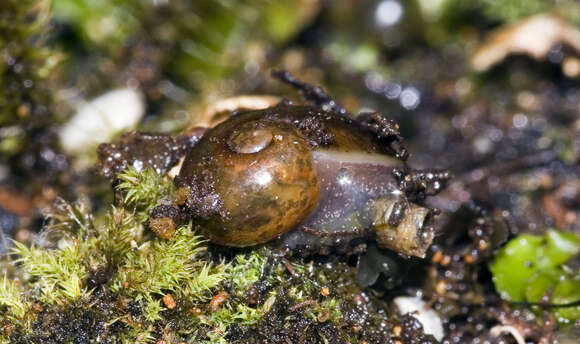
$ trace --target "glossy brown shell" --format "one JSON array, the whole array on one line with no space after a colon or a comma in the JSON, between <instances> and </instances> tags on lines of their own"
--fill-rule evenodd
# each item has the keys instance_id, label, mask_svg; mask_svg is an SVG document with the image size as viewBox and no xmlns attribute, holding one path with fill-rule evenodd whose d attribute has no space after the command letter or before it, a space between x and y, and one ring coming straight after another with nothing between
<instances>
[{"instance_id":1,"label":"glossy brown shell","mask_svg":"<svg viewBox=\"0 0 580 344\"><path fill-rule=\"evenodd\" d=\"M320 189L310 154L311 147L304 135L291 124L265 116L259 111L239 115L224 122L209 130L188 154L179 175L176 179L176 185L187 193L186 206L204 236L215 243L231 246L248 246L266 242L293 228L309 214L317 204Z\"/></svg>"}]
</instances>

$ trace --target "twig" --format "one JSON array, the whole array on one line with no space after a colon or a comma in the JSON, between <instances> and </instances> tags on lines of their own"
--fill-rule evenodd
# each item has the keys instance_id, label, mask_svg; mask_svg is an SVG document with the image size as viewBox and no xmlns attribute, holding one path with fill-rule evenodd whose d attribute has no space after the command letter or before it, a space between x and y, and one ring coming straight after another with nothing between
<instances>
[{"instance_id":1,"label":"twig","mask_svg":"<svg viewBox=\"0 0 580 344\"><path fill-rule=\"evenodd\" d=\"M306 306L315 305L318 303L316 300L312 299L308 299L293 306L289 309L292 313L293 312L297 310Z\"/></svg>"},{"instance_id":2,"label":"twig","mask_svg":"<svg viewBox=\"0 0 580 344\"><path fill-rule=\"evenodd\" d=\"M507 333L511 334L518 344L526 344L525 339L522 335L516 328L512 326L507 326L497 325L493 327L492 327L490 331L491 335L495 337L499 337L502 333Z\"/></svg>"}]
</instances>

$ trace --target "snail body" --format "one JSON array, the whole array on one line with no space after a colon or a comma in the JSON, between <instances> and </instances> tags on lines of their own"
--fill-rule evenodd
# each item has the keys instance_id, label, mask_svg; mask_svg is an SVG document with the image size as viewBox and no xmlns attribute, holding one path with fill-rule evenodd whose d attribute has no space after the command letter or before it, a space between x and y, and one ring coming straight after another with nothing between
<instances>
[{"instance_id":1,"label":"snail body","mask_svg":"<svg viewBox=\"0 0 580 344\"><path fill-rule=\"evenodd\" d=\"M194 128L175 138L168 135L133 132L125 134L119 144L102 144L99 148L101 174L111 178L129 166L151 167L162 174L173 175L176 162L182 159L183 163L174 180L177 190L170 204L162 204L150 211L149 227L161 237L170 237L177 223L190 218L202 235L220 245L243 247L266 243L307 254L336 252L349 254L361 251L368 240L376 240L379 247L392 249L402 254L423 257L434 236L432 221L434 211L422 205L424 197L438 193L450 176L444 171L410 169L405 162L408 154L402 143L397 124L378 113L365 113L353 118L321 89L296 79L286 72L274 72L274 76L300 90L311 105L295 105L287 101L261 109L235 109L229 118L211 128Z\"/></svg>"},{"instance_id":2,"label":"snail body","mask_svg":"<svg viewBox=\"0 0 580 344\"><path fill-rule=\"evenodd\" d=\"M299 248L323 252L331 247L341 251L351 250L358 241L374 235L382 246L396 249L406 254L422 256L434 235L427 224L432 211L408 201L395 172L406 170L402 160L367 126L360 122L333 112L324 111L317 107L280 104L266 109L240 113L209 130L189 152L175 181L178 188L185 196L183 204L203 235L211 241L222 245L243 247L264 243L275 239L274 244L293 249ZM402 234L412 237L406 241L396 237Z\"/></svg>"}]
</instances>

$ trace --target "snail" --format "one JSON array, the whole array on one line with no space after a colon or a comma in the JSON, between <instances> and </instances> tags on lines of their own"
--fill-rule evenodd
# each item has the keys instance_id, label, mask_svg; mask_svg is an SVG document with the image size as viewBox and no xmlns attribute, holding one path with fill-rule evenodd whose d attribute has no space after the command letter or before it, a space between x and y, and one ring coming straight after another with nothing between
<instances>
[{"instance_id":1,"label":"snail","mask_svg":"<svg viewBox=\"0 0 580 344\"><path fill-rule=\"evenodd\" d=\"M178 175L174 179L177 190L172 202L155 208L150 214L152 230L159 232L186 218L191 220L202 235L218 245L244 247L267 243L287 249L319 253L334 251L342 253L354 252L369 239L374 239L380 248L387 248L409 256L423 257L434 238L433 220L437 212L423 205L424 197L438 193L450 177L448 171L430 170L415 170L406 165L407 150L403 147L397 124L378 113L365 113L353 118L320 88L306 84L284 71L277 71L274 76L300 90L310 104L300 105L284 100L273 106L258 110L236 111L231 117L212 128L198 132L187 140L188 149L172 149L182 155L187 151ZM117 152L125 150L134 140L127 140L122 147L105 145L100 148L101 165L106 165ZM178 140L167 143L171 137L160 135L158 139L168 147L176 147ZM163 159L175 164L176 158Z\"/></svg>"}]
</instances>

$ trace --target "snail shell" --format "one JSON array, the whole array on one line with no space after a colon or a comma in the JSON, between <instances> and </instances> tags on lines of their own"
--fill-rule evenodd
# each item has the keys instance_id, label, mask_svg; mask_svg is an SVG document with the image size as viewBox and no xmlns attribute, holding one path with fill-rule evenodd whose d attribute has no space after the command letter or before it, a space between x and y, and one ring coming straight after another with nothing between
<instances>
[{"instance_id":1,"label":"snail shell","mask_svg":"<svg viewBox=\"0 0 580 344\"><path fill-rule=\"evenodd\" d=\"M312 162L310 147L305 138L292 124L273 120L252 113L248 115L241 115L224 122L213 128L199 141L186 158L176 182L178 187L186 187L189 193L186 204L192 215L198 219L202 234L215 243L232 246L247 246L269 241L299 224L313 209L317 204L320 188Z\"/></svg>"}]
</instances>

